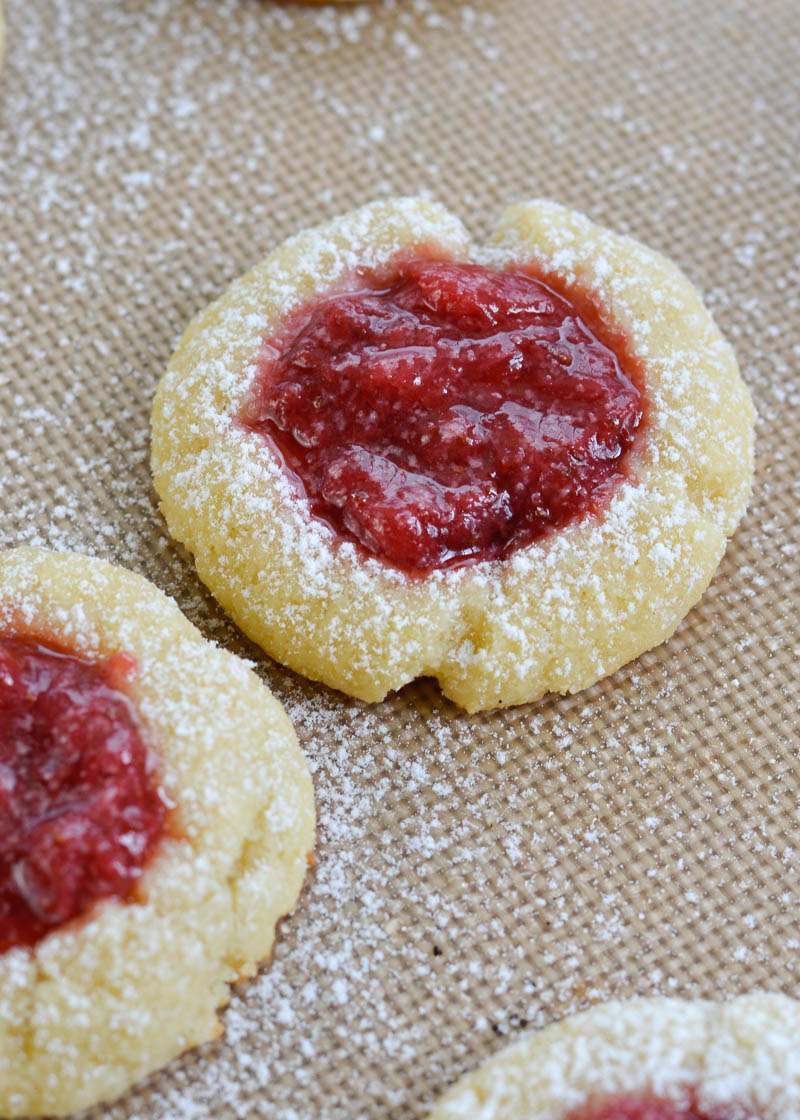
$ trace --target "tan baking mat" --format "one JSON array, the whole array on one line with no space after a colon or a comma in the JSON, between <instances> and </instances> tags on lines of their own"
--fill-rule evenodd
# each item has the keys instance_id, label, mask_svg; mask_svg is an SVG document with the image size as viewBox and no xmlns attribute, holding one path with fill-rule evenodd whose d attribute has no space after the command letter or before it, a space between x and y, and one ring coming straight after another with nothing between
<instances>
[{"instance_id":1,"label":"tan baking mat","mask_svg":"<svg viewBox=\"0 0 800 1120\"><path fill-rule=\"evenodd\" d=\"M283 923L272 965L234 994L222 1040L180 1060L95 1118L158 1120L262 1116L275 1120L419 1117L434 1094L512 1035L601 999L654 992L723 996L761 986L800 995L800 778L797 765L800 576L798 508L798 57L800 22L796 0L732 3L689 0L392 0L310 8L252 0L7 0L7 59L0 77L0 428L2 544L33 542L91 550L142 572L171 593L204 633L251 657L290 711L314 772L320 817L317 863L294 915ZM245 642L199 585L188 557L168 540L148 482L148 412L153 389L183 325L230 279L295 229L382 194L421 191L440 197L479 231L508 200L549 194L666 251L688 270L736 347L759 410L758 479L752 506L709 592L670 641L582 695L481 717L464 717L424 681L372 708L303 681L263 658Z\"/></svg>"}]
</instances>

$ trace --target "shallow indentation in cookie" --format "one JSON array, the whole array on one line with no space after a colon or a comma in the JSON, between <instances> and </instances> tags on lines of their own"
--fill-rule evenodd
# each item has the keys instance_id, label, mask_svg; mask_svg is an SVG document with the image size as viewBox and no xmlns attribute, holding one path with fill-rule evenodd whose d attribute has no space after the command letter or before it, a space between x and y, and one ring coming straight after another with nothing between
<instances>
[{"instance_id":1,"label":"shallow indentation in cookie","mask_svg":"<svg viewBox=\"0 0 800 1120\"><path fill-rule=\"evenodd\" d=\"M165 829L169 800L158 787L158 758L124 686L136 670L136 661L122 650L99 664L29 639L0 634L0 813L5 824L0 837L0 953L16 945L32 946L52 931L85 914L92 903L105 898L127 899Z\"/></svg>"},{"instance_id":2,"label":"shallow indentation in cookie","mask_svg":"<svg viewBox=\"0 0 800 1120\"><path fill-rule=\"evenodd\" d=\"M622 363L573 302L530 274L417 255L394 262L379 274L355 273L335 293L324 294L298 311L276 336L265 340L242 422L269 442L271 452L280 456L314 515L372 555L410 574L503 556L592 511L600 511L620 479L629 475L629 456L645 407L630 360Z\"/></svg>"}]
</instances>

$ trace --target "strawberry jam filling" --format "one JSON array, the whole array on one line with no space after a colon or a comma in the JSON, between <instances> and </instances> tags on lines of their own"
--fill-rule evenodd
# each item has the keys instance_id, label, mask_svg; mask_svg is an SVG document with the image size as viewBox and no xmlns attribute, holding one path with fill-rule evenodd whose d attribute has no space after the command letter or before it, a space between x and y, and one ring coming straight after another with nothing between
<instances>
[{"instance_id":1,"label":"strawberry jam filling","mask_svg":"<svg viewBox=\"0 0 800 1120\"><path fill-rule=\"evenodd\" d=\"M568 297L523 271L498 271L454 261L419 258L397 262L389 275L356 274L348 290L318 299L299 310L282 332L264 342L252 391L241 419L247 429L260 433L275 448L313 512L339 535L389 564L410 573L499 557L591 512L599 510L627 470L627 459L643 414L643 398L630 369L601 337L587 300L582 313Z\"/></svg>"},{"instance_id":2,"label":"strawberry jam filling","mask_svg":"<svg viewBox=\"0 0 800 1120\"><path fill-rule=\"evenodd\" d=\"M650 1097L626 1096L608 1099L598 1103L593 1103L570 1112L563 1120L726 1120L726 1114L717 1110L711 1113L697 1107L692 1095L688 1101L681 1103ZM736 1110L736 1117L740 1120L752 1114Z\"/></svg>"},{"instance_id":3,"label":"strawberry jam filling","mask_svg":"<svg viewBox=\"0 0 800 1120\"><path fill-rule=\"evenodd\" d=\"M127 898L164 828L167 808L158 788L155 760L134 707L123 690L136 662L122 652L97 665L26 639L0 638L0 950L34 944L50 931L85 913L92 903L102 898Z\"/></svg>"}]
</instances>

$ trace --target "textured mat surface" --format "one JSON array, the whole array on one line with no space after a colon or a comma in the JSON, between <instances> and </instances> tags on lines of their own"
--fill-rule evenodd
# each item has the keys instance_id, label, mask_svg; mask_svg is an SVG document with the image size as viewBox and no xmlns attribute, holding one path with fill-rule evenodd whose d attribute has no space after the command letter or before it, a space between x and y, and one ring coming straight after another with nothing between
<instances>
[{"instance_id":1,"label":"textured mat surface","mask_svg":"<svg viewBox=\"0 0 800 1120\"><path fill-rule=\"evenodd\" d=\"M798 745L798 470L800 455L798 193L800 15L792 0L747 3L524 0L392 0L312 7L245 0L6 0L6 58L0 81L0 542L82 548L137 569L168 591L205 634L252 658L290 712L314 771L320 817L317 865L292 917L284 921L272 964L234 994L221 1040L180 1060L92 1119L270 1116L271 1120L417 1118L443 1086L519 1032L605 998L654 993L723 996L762 986L800 996L797 924L800 852ZM706 596L669 642L583 694L480 717L464 717L424 681L376 706L363 705L294 677L248 645L200 586L188 557L170 542L157 509L147 468L150 397L178 336L192 314L259 256L296 229L381 194L421 192L439 197L481 234L490 215L515 198L549 195L669 253L697 283L734 346L759 410L757 484L751 508Z\"/></svg>"}]
</instances>

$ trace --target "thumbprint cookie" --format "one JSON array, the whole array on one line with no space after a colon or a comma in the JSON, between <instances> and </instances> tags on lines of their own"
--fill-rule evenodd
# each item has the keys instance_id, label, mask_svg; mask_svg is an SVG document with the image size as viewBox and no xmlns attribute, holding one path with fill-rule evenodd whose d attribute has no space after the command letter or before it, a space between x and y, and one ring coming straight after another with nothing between
<instances>
[{"instance_id":1,"label":"thumbprint cookie","mask_svg":"<svg viewBox=\"0 0 800 1120\"><path fill-rule=\"evenodd\" d=\"M523 1038L493 1056L449 1090L429 1116L429 1120L800 1120L800 1003L778 994L754 993L723 1003L674 999L642 999L600 1005Z\"/></svg>"},{"instance_id":2,"label":"thumbprint cookie","mask_svg":"<svg viewBox=\"0 0 800 1120\"><path fill-rule=\"evenodd\" d=\"M313 841L314 813L310 778L292 728L280 705L242 661L208 644L168 598L140 576L85 555L21 548L0 553L0 1116L64 1114L110 1099L181 1052L220 1034L216 1008L227 1002L230 982L252 973L271 949L276 923L297 899Z\"/></svg>"},{"instance_id":3,"label":"thumbprint cookie","mask_svg":"<svg viewBox=\"0 0 800 1120\"><path fill-rule=\"evenodd\" d=\"M537 700L543 693L581 690L669 636L706 589L749 498L752 474L753 409L732 352L689 281L664 256L552 202L538 200L508 208L484 246L474 246L462 224L439 205L414 198L372 204L288 240L196 317L184 335L156 392L151 467L171 533L193 553L198 574L242 629L276 659L307 676L366 700L377 700L420 675L435 675L446 695L470 711Z\"/></svg>"}]
</instances>

